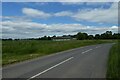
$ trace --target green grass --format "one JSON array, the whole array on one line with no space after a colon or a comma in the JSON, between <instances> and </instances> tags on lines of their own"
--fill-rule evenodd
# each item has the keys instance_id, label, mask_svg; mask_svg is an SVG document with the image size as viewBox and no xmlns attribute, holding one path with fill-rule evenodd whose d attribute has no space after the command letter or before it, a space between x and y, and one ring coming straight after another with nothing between
<instances>
[{"instance_id":1,"label":"green grass","mask_svg":"<svg viewBox=\"0 0 120 80\"><path fill-rule=\"evenodd\" d=\"M120 79L120 41L118 42L114 45L113 46L110 51L108 62L107 75L107 77L108 79L115 78L115 79L118 78Z\"/></svg>"},{"instance_id":2,"label":"green grass","mask_svg":"<svg viewBox=\"0 0 120 80\"><path fill-rule=\"evenodd\" d=\"M103 43L112 42L112 40L107 41L109 40L84 40L80 41L82 40L61 41L47 41L31 40L22 40L20 41L3 41L2 44L2 65L12 64L13 63L22 61L33 58L41 56L47 55L58 52L70 49L79 47L89 45L98 44Z\"/></svg>"}]
</instances>

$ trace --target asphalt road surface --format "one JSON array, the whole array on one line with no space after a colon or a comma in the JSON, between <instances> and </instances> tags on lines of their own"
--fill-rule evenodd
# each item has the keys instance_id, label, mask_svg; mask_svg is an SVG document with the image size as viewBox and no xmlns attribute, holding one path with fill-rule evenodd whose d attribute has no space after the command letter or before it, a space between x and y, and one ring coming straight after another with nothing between
<instances>
[{"instance_id":1,"label":"asphalt road surface","mask_svg":"<svg viewBox=\"0 0 120 80\"><path fill-rule=\"evenodd\" d=\"M26 61L19 63L11 65L4 67L2 71L3 75L2 74L3 78L28 78L26 79L30 80L34 78L105 78L106 74L106 68L109 51L112 45L113 44L100 44L96 45L87 46L79 48L64 51L50 55L35 59Z\"/></svg>"}]
</instances>

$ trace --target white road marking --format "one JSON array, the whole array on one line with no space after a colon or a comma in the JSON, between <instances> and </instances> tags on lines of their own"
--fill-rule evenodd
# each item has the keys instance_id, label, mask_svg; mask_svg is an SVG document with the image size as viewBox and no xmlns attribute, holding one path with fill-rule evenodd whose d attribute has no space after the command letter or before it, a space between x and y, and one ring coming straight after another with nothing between
<instances>
[{"instance_id":1,"label":"white road marking","mask_svg":"<svg viewBox=\"0 0 120 80\"><path fill-rule=\"evenodd\" d=\"M115 44L117 43L113 43L111 44Z\"/></svg>"},{"instance_id":2,"label":"white road marking","mask_svg":"<svg viewBox=\"0 0 120 80\"><path fill-rule=\"evenodd\" d=\"M37 74L33 76L26 80L29 80L41 75L42 74L58 66L72 59L73 58L75 57L71 57L67 59L51 67Z\"/></svg>"},{"instance_id":3,"label":"white road marking","mask_svg":"<svg viewBox=\"0 0 120 80\"><path fill-rule=\"evenodd\" d=\"M87 50L81 53L83 54L92 50L94 49L90 49L88 50Z\"/></svg>"},{"instance_id":4,"label":"white road marking","mask_svg":"<svg viewBox=\"0 0 120 80\"><path fill-rule=\"evenodd\" d=\"M95 47L98 48L102 46L100 46Z\"/></svg>"}]
</instances>

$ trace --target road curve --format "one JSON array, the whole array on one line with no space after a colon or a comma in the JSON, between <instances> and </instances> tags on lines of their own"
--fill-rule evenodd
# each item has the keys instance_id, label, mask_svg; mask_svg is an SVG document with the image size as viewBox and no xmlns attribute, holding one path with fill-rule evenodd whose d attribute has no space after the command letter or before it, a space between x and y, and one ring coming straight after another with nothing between
<instances>
[{"instance_id":1,"label":"road curve","mask_svg":"<svg viewBox=\"0 0 120 80\"><path fill-rule=\"evenodd\" d=\"M4 79L7 78L27 78L25 79L30 80L34 78L105 78L106 72L106 65L109 51L112 45L113 44L109 43L105 44L102 44L87 46L79 48L69 50L60 52L58 53L46 56L31 60L22 62L15 64L4 67L3 66L2 73L4 75L2 75Z\"/></svg>"}]
</instances>

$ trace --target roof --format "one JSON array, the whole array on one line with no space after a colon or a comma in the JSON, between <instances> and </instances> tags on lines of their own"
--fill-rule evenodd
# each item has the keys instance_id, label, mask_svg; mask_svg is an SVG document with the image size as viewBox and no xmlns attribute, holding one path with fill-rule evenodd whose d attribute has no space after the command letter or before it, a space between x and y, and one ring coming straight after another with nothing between
<instances>
[{"instance_id":1,"label":"roof","mask_svg":"<svg viewBox=\"0 0 120 80\"><path fill-rule=\"evenodd\" d=\"M70 37L55 37L52 39L73 39Z\"/></svg>"}]
</instances>

